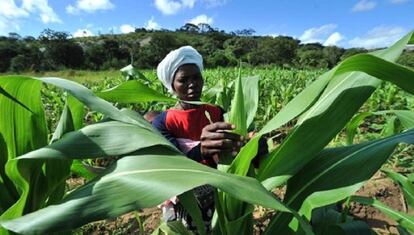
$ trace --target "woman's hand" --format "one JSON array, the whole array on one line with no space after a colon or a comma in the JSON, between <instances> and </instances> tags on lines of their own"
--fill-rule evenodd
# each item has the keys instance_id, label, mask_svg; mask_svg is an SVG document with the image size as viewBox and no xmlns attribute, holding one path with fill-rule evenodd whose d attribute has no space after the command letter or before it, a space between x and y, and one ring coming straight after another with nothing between
<instances>
[{"instance_id":1,"label":"woman's hand","mask_svg":"<svg viewBox=\"0 0 414 235\"><path fill-rule=\"evenodd\" d=\"M230 131L235 129L235 126L229 123L223 122L216 122L208 125L203 128L200 138L200 147L201 153L203 157L212 157L216 162L218 154L225 153L231 153L234 157L243 145L243 137L235 133L231 133Z\"/></svg>"}]
</instances>

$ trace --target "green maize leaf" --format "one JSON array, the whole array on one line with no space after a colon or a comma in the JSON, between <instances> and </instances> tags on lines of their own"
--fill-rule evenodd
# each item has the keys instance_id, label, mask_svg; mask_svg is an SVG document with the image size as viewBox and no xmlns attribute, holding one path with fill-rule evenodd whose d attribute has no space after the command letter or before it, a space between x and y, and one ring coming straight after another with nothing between
<instances>
[{"instance_id":1,"label":"green maize leaf","mask_svg":"<svg viewBox=\"0 0 414 235\"><path fill-rule=\"evenodd\" d=\"M56 203L62 199L64 195L66 185L65 180L69 177L72 161L65 159L48 159L45 163L45 171L47 176L48 176L47 180L48 188L47 194L49 198L48 205ZM75 122L72 116L76 111L72 112L69 107L69 97L67 97L65 105L62 112L61 117L50 141L52 143L62 138L63 135L67 133L75 130ZM76 107L83 109L83 105L72 105L72 107L76 109Z\"/></svg>"},{"instance_id":2,"label":"green maize leaf","mask_svg":"<svg viewBox=\"0 0 414 235\"><path fill-rule=\"evenodd\" d=\"M78 177L82 177L86 179L87 180L92 180L95 176L96 178L96 174L86 169L84 163L82 163L82 160L74 159L72 162L70 171L76 175Z\"/></svg>"},{"instance_id":3,"label":"green maize leaf","mask_svg":"<svg viewBox=\"0 0 414 235\"><path fill-rule=\"evenodd\" d=\"M385 123L383 128L381 132L381 136L385 137L390 136L396 133L395 126L395 122L397 118L396 116L388 117L386 115L386 123Z\"/></svg>"},{"instance_id":4,"label":"green maize leaf","mask_svg":"<svg viewBox=\"0 0 414 235\"><path fill-rule=\"evenodd\" d=\"M51 77L46 77L42 78L31 78L56 86L65 90L71 95L87 106L91 109L95 111L99 112L105 115L105 116L114 120L121 121L137 125L149 130L153 130L152 126L143 118L137 113L134 118L122 112L108 102L94 95L92 91L85 87L75 82L59 78ZM15 79L19 79L23 77L15 77Z\"/></svg>"},{"instance_id":5,"label":"green maize leaf","mask_svg":"<svg viewBox=\"0 0 414 235\"><path fill-rule=\"evenodd\" d=\"M2 178L3 182L11 196L15 199L13 206L6 208L0 218L3 219L9 219L18 217L27 212L38 209L45 200L44 190L46 186L45 178L41 169L43 161L38 160L27 163L18 163L11 160L22 154L41 147L47 144L47 130L45 118L40 96L41 82L24 77L12 76L0 76L0 86L9 96L0 95L0 134L4 138L4 142L7 147L7 153L0 156L3 163L7 162L5 166L1 165ZM4 229L0 228L0 233L8 234ZM14 97L15 99L9 98Z\"/></svg>"},{"instance_id":6,"label":"green maize leaf","mask_svg":"<svg viewBox=\"0 0 414 235\"><path fill-rule=\"evenodd\" d=\"M353 144L353 140L355 136L356 132L356 131L359 126L364 120L365 118L370 116L374 114L371 112L363 112L354 116L348 124L347 123L346 130L347 140L347 144Z\"/></svg>"},{"instance_id":7,"label":"green maize leaf","mask_svg":"<svg viewBox=\"0 0 414 235\"><path fill-rule=\"evenodd\" d=\"M131 64L121 69L120 70L121 74L124 76L127 81L134 79L139 79L144 81L148 83L152 82L146 78L144 74L142 74L139 70L135 68L134 68Z\"/></svg>"},{"instance_id":8,"label":"green maize leaf","mask_svg":"<svg viewBox=\"0 0 414 235\"><path fill-rule=\"evenodd\" d=\"M0 94L1 94L10 99L16 103L20 105L27 110L27 111L32 112L29 108L14 97L11 95L5 90L1 87L0 88Z\"/></svg>"},{"instance_id":9,"label":"green maize leaf","mask_svg":"<svg viewBox=\"0 0 414 235\"><path fill-rule=\"evenodd\" d=\"M369 205L373 206L378 209L386 215L394 220L399 223L399 225L403 227L412 233L414 233L414 217L410 215L397 211L385 205L379 201L375 199L358 196L352 196L351 199L353 201L358 202L365 205Z\"/></svg>"},{"instance_id":10,"label":"green maize leaf","mask_svg":"<svg viewBox=\"0 0 414 235\"><path fill-rule=\"evenodd\" d=\"M49 232L66 230L78 227L83 224L96 220L118 216L124 213L141 208L155 206L167 199L180 194L200 185L209 184L220 189L241 200L282 211L291 211L282 204L255 179L227 174L197 163L163 147L152 147L142 151L136 156L129 156L120 159L101 176L86 184L68 195L61 204L50 206L11 221L1 221L0 225L14 232L28 234L43 234ZM312 233L307 224L303 223L306 232Z\"/></svg>"},{"instance_id":11,"label":"green maize leaf","mask_svg":"<svg viewBox=\"0 0 414 235\"><path fill-rule=\"evenodd\" d=\"M342 187L329 190L314 192L304 200L299 212L300 214L304 216L309 220L311 220L312 213L315 208L319 208L328 205L333 204L339 201L348 197L362 187L365 182L357 183L353 185L349 186ZM297 228L297 221L293 220L289 226L295 229Z\"/></svg>"},{"instance_id":12,"label":"green maize leaf","mask_svg":"<svg viewBox=\"0 0 414 235\"><path fill-rule=\"evenodd\" d=\"M411 233L410 233L404 228L399 225L398 224L397 229L400 235L411 235Z\"/></svg>"},{"instance_id":13,"label":"green maize leaf","mask_svg":"<svg viewBox=\"0 0 414 235\"><path fill-rule=\"evenodd\" d=\"M339 212L338 212L335 204L331 204L317 209L313 211L312 216L312 226L316 234L373 234L369 226L365 222L361 221L354 221L352 216L345 216Z\"/></svg>"},{"instance_id":14,"label":"green maize leaf","mask_svg":"<svg viewBox=\"0 0 414 235\"><path fill-rule=\"evenodd\" d=\"M14 203L18 198L18 194L12 183L6 175L4 169L7 159L7 147L1 134L0 132L0 214L7 210L8 208L14 204Z\"/></svg>"},{"instance_id":15,"label":"green maize leaf","mask_svg":"<svg viewBox=\"0 0 414 235\"><path fill-rule=\"evenodd\" d=\"M397 116L404 128L405 129L407 129L414 128L414 112L409 110L396 110L392 112Z\"/></svg>"},{"instance_id":16,"label":"green maize leaf","mask_svg":"<svg viewBox=\"0 0 414 235\"><path fill-rule=\"evenodd\" d=\"M150 235L194 235L192 232L187 230L181 221L173 221L171 222L164 223L166 222L164 222L160 224L160 226Z\"/></svg>"},{"instance_id":17,"label":"green maize leaf","mask_svg":"<svg viewBox=\"0 0 414 235\"><path fill-rule=\"evenodd\" d=\"M398 183L401 187L403 191L404 195L408 205L412 208L414 208L414 187L413 183L409 181L406 177L400 174L389 169L382 169L383 172L394 181Z\"/></svg>"},{"instance_id":18,"label":"green maize leaf","mask_svg":"<svg viewBox=\"0 0 414 235\"><path fill-rule=\"evenodd\" d=\"M270 132L278 128L287 123L305 111L311 105L324 89L329 80L330 72L324 74L309 86L296 96L274 117L247 143L241 150L234 160L228 172L231 172L240 175L246 175L248 170L250 166L251 161L256 155L258 148L258 142L261 136ZM285 177L286 180L289 177Z\"/></svg>"},{"instance_id":19,"label":"green maize leaf","mask_svg":"<svg viewBox=\"0 0 414 235\"><path fill-rule=\"evenodd\" d=\"M347 141L348 145L353 143L353 139L356 133L356 131L359 125L363 122L365 118L374 115L379 115L384 116L388 114L394 114L399 119L405 130L412 128L414 128L414 112L409 110L382 110L384 111L370 112L366 112L360 113L354 116L350 122L348 124L346 128L347 136ZM390 121L389 119L390 125L392 125L393 124L391 119Z\"/></svg>"},{"instance_id":20,"label":"green maize leaf","mask_svg":"<svg viewBox=\"0 0 414 235\"><path fill-rule=\"evenodd\" d=\"M362 221L352 221L350 222L342 223L334 225L329 226L325 231L326 233L325 234L346 235L373 235L377 234L368 226L368 224Z\"/></svg>"},{"instance_id":21,"label":"green maize leaf","mask_svg":"<svg viewBox=\"0 0 414 235\"><path fill-rule=\"evenodd\" d=\"M148 130L135 125L130 124L117 121L107 121L90 125L79 130L65 134L62 138L51 144L40 149L28 153L19 157L18 159L75 159L94 158L110 156L116 156L123 155L134 152L140 149L158 145L166 146L175 151L174 146L157 132Z\"/></svg>"},{"instance_id":22,"label":"green maize leaf","mask_svg":"<svg viewBox=\"0 0 414 235\"><path fill-rule=\"evenodd\" d=\"M412 94L414 93L414 88L411 84L407 79L412 78L413 70L403 66L395 66L395 64L386 60L373 55L367 54L358 54L344 61L339 65L335 71L333 76L345 73L352 71L360 71L383 80L389 81L395 84L399 87L408 92ZM392 66L393 69L384 69Z\"/></svg>"},{"instance_id":23,"label":"green maize leaf","mask_svg":"<svg viewBox=\"0 0 414 235\"><path fill-rule=\"evenodd\" d=\"M190 190L178 196L180 202L184 207L191 217L195 223L197 227L197 229L201 235L206 235L206 231L201 211L200 210L196 199L193 192Z\"/></svg>"},{"instance_id":24,"label":"green maize leaf","mask_svg":"<svg viewBox=\"0 0 414 235\"><path fill-rule=\"evenodd\" d=\"M369 60L375 60L378 64L381 59L372 56L362 57L358 57L354 56L347 59L334 68L333 76L322 94L314 105L305 113L299 119L297 126L284 142L274 151L269 154L269 158L262 164L259 170L258 179L263 180L270 177L282 175L293 175L298 171L329 143L334 136L341 130L380 84L380 80L363 73L355 71L362 71L376 76L380 79L394 82L398 85L402 85L400 81L404 81L404 89L414 91L414 72L396 64L388 63L386 67L379 67L375 66L369 67L363 64L359 67L355 64L351 63L354 59L358 61L362 58ZM392 61L396 60L412 36L412 32L388 49L376 52L376 56ZM393 75L395 73L399 74L403 74L407 77L398 78Z\"/></svg>"},{"instance_id":25,"label":"green maize leaf","mask_svg":"<svg viewBox=\"0 0 414 235\"><path fill-rule=\"evenodd\" d=\"M103 91L94 93L98 96L108 101L114 102L125 103L130 103L149 102L153 101L166 102L176 102L177 100L173 98L166 96L154 90L143 84L137 80L130 80L119 85L113 88Z\"/></svg>"},{"instance_id":26,"label":"green maize leaf","mask_svg":"<svg viewBox=\"0 0 414 235\"><path fill-rule=\"evenodd\" d=\"M50 141L50 143L52 143L62 138L63 135L74 130L75 130L73 121L71 113L68 106L67 101L66 102L62 112L61 116L55 131L54 132Z\"/></svg>"},{"instance_id":27,"label":"green maize leaf","mask_svg":"<svg viewBox=\"0 0 414 235\"><path fill-rule=\"evenodd\" d=\"M259 78L258 76L254 76L252 77L243 77L242 80L243 97L244 105L244 109L247 115L246 124L247 129L253 121L256 114L258 108L259 96L259 88L258 86Z\"/></svg>"},{"instance_id":28,"label":"green maize leaf","mask_svg":"<svg viewBox=\"0 0 414 235\"><path fill-rule=\"evenodd\" d=\"M247 136L247 115L244 102L244 97L243 92L242 81L241 76L238 76L237 81L236 79L235 93L234 97L232 101L232 104L229 117L229 122L235 125L235 130L233 131L243 136Z\"/></svg>"},{"instance_id":29,"label":"green maize leaf","mask_svg":"<svg viewBox=\"0 0 414 235\"><path fill-rule=\"evenodd\" d=\"M235 132L243 136L247 136L247 129L250 123L252 122L257 110L258 102L258 77L250 77L242 78L238 76L236 83L234 99L232 101L232 105L230 113L229 122L234 124L236 127ZM226 194L222 194L226 215L228 222L225 229L237 234L242 231L251 232L253 231L251 214L253 210L249 205Z\"/></svg>"},{"instance_id":30,"label":"green maize leaf","mask_svg":"<svg viewBox=\"0 0 414 235\"><path fill-rule=\"evenodd\" d=\"M68 95L67 98L67 103L72 119L74 130L78 130L83 127L83 121L85 114L84 106L83 103L82 103L72 96Z\"/></svg>"},{"instance_id":31,"label":"green maize leaf","mask_svg":"<svg viewBox=\"0 0 414 235\"><path fill-rule=\"evenodd\" d=\"M293 177L289 179L286 194L283 201L289 206L308 217L313 208L330 204L343 199L353 194L363 182L371 178L388 158L392 153L397 145L402 142L410 144L414 144L414 128L406 132L386 138L361 144L351 146L327 149L322 152ZM284 213L278 213L271 221L268 226L269 231L280 231L288 224L292 217ZM310 196L317 192L321 193L314 195L308 202L302 203ZM364 165L364 170L359 169Z\"/></svg>"}]
</instances>

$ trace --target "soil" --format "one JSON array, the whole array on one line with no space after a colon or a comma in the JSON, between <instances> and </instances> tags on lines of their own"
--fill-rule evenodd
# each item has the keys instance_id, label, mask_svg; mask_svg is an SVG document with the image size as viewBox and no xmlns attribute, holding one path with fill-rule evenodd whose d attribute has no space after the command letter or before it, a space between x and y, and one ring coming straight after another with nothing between
<instances>
[{"instance_id":1,"label":"soil","mask_svg":"<svg viewBox=\"0 0 414 235\"><path fill-rule=\"evenodd\" d=\"M414 215L414 211L408 208L401 189L398 184L396 184L382 173L377 173L374 177L365 184L361 189L356 192L356 195L365 196L375 198L390 207L396 210L413 215ZM397 228L397 223L378 210L371 206L367 206L357 203L351 203L350 212L355 218L363 220L378 234L399 234Z\"/></svg>"},{"instance_id":2,"label":"soil","mask_svg":"<svg viewBox=\"0 0 414 235\"><path fill-rule=\"evenodd\" d=\"M150 234L160 225L161 210L155 207L142 210L143 211L132 212L116 218L94 222L86 225L74 231L74 234L91 234L98 235L121 234ZM356 195L371 197L375 198L392 208L409 214L414 215L414 211L409 209L407 206L400 187L382 173L378 172L374 177L365 184L361 189L356 192ZM352 202L350 206L349 213L357 219L365 221L377 233L382 235L389 234L399 234L397 228L397 223L373 207ZM254 231L254 235L260 235L264 230L269 222L271 217L274 215L274 211L260 207L256 207L253 216L255 220ZM81 185L85 182L83 178L72 178L67 181L69 190ZM282 200L286 189L280 188L273 191L274 194ZM138 213L144 228L144 232L140 231L140 227L137 218Z\"/></svg>"}]
</instances>

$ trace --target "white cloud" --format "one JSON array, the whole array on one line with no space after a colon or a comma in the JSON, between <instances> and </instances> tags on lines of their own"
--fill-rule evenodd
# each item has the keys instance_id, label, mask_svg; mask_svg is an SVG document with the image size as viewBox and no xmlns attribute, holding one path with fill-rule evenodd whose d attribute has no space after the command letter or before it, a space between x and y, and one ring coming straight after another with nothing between
<instances>
[{"instance_id":1,"label":"white cloud","mask_svg":"<svg viewBox=\"0 0 414 235\"><path fill-rule=\"evenodd\" d=\"M120 32L124 34L131 33L131 32L135 32L135 27L132 26L128 24L124 24L120 26Z\"/></svg>"},{"instance_id":2,"label":"white cloud","mask_svg":"<svg viewBox=\"0 0 414 235\"><path fill-rule=\"evenodd\" d=\"M154 19L154 17L151 17L151 19L147 21L146 25L145 26L144 25L145 29L150 30L157 30L161 28L161 27Z\"/></svg>"},{"instance_id":3,"label":"white cloud","mask_svg":"<svg viewBox=\"0 0 414 235\"><path fill-rule=\"evenodd\" d=\"M62 23L62 22L58 16L54 11L48 4L48 0L23 0L23 3L22 8L28 10L26 11L38 13L43 23Z\"/></svg>"},{"instance_id":4,"label":"white cloud","mask_svg":"<svg viewBox=\"0 0 414 235\"><path fill-rule=\"evenodd\" d=\"M202 23L211 25L213 22L213 18L211 17L206 16L208 15L203 14L201 15L200 15L188 21L188 23L195 24L193 25L204 24Z\"/></svg>"},{"instance_id":5,"label":"white cloud","mask_svg":"<svg viewBox=\"0 0 414 235\"><path fill-rule=\"evenodd\" d=\"M355 12L363 11L367 11L371 10L375 8L377 4L375 1L366 0L362 0L360 1L354 5L352 11Z\"/></svg>"},{"instance_id":6,"label":"white cloud","mask_svg":"<svg viewBox=\"0 0 414 235\"><path fill-rule=\"evenodd\" d=\"M193 8L196 1L197 0L155 0L155 4L156 8L166 15L173 15L177 13L179 11L186 8L192 9Z\"/></svg>"},{"instance_id":7,"label":"white cloud","mask_svg":"<svg viewBox=\"0 0 414 235\"><path fill-rule=\"evenodd\" d=\"M29 12L26 11L26 9L20 8L15 4L14 0L3 0L1 1L0 2L0 16L1 16L5 18L13 19L14 18L25 17L29 16Z\"/></svg>"},{"instance_id":8,"label":"white cloud","mask_svg":"<svg viewBox=\"0 0 414 235\"><path fill-rule=\"evenodd\" d=\"M325 46L338 46L340 41L342 41L344 38L345 37L338 32L335 32L333 33L327 38L323 44Z\"/></svg>"},{"instance_id":9,"label":"white cloud","mask_svg":"<svg viewBox=\"0 0 414 235\"><path fill-rule=\"evenodd\" d=\"M208 7L213 7L220 6L226 4L227 0L203 0L203 1L207 6Z\"/></svg>"},{"instance_id":10,"label":"white cloud","mask_svg":"<svg viewBox=\"0 0 414 235\"><path fill-rule=\"evenodd\" d=\"M87 37L94 36L94 35L90 30L86 29L78 29L74 34L73 32L73 37Z\"/></svg>"},{"instance_id":11,"label":"white cloud","mask_svg":"<svg viewBox=\"0 0 414 235\"><path fill-rule=\"evenodd\" d=\"M77 8L73 7L75 6L69 5L67 6L66 7L66 12L70 14L77 14L78 12Z\"/></svg>"},{"instance_id":12,"label":"white cloud","mask_svg":"<svg viewBox=\"0 0 414 235\"><path fill-rule=\"evenodd\" d=\"M391 0L389 1L393 4L401 4L409 1L407 0Z\"/></svg>"},{"instance_id":13,"label":"white cloud","mask_svg":"<svg viewBox=\"0 0 414 235\"><path fill-rule=\"evenodd\" d=\"M337 28L337 25L335 24L325 24L327 25L323 25L318 28L312 28L305 30L305 32L298 38L300 39L302 43L309 43L318 42L320 43L324 41L325 40L321 39L327 37L331 32Z\"/></svg>"},{"instance_id":14,"label":"white cloud","mask_svg":"<svg viewBox=\"0 0 414 235\"><path fill-rule=\"evenodd\" d=\"M401 27L395 27L379 26L374 28L361 37L356 37L348 42L351 47L363 47L368 49L384 47L390 46L390 45L398 40L403 37L407 30Z\"/></svg>"},{"instance_id":15,"label":"white cloud","mask_svg":"<svg viewBox=\"0 0 414 235\"><path fill-rule=\"evenodd\" d=\"M71 5L66 6L66 12L70 14L77 14L82 11L87 13L91 13L95 12L99 10L108 10L114 8L114 6L111 2L110 0L77 0L75 6Z\"/></svg>"},{"instance_id":16,"label":"white cloud","mask_svg":"<svg viewBox=\"0 0 414 235\"><path fill-rule=\"evenodd\" d=\"M62 22L58 16L54 11L49 5L47 0L24 0L20 1L10 0L0 0L0 35L4 35L10 32L15 32L20 30L20 26L22 19L28 18L32 15L38 15L41 21L46 24L51 23L60 23ZM20 7L15 3L21 3Z\"/></svg>"}]
</instances>

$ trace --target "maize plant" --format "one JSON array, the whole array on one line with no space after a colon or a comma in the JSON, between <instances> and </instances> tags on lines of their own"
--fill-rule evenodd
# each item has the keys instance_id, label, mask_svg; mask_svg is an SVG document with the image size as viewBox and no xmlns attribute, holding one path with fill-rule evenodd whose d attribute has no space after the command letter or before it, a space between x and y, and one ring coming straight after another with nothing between
<instances>
[{"instance_id":1,"label":"maize plant","mask_svg":"<svg viewBox=\"0 0 414 235\"><path fill-rule=\"evenodd\" d=\"M352 196L385 162L399 143L414 144L414 130L410 129L384 138L358 144L332 148L327 147L331 140L344 129L365 102L383 81L391 82L407 92L414 94L414 71L394 63L407 44L414 43L413 31L387 49L350 57L315 80L283 107L241 150L235 158L221 164L218 170L206 167L188 159L156 131L136 111L116 109L110 102L126 103L159 101L172 103L177 101L149 88L138 80L130 80L109 90L95 93L76 83L57 78L37 78L17 76L0 77L1 94L0 105L0 173L1 219L2 233L9 231L26 234L40 234L70 230L92 221L113 217L141 208L152 207L175 195L180 195L180 200L194 219L201 235L206 233L191 189L200 185L209 184L217 188L215 234L253 234L252 219L253 204L277 210L263 234L290 234L295 233L316 234L332 234L371 230L359 221L353 221L345 215L324 225L311 215L316 209L347 199L381 207L407 231L414 232L414 218L399 212L394 212L372 199ZM239 78L234 83L235 93L227 119L236 125L238 134L246 135L258 107L258 78ZM123 156L117 162L84 185L64 196L61 187L71 160ZM46 144L44 115L40 101L40 87L42 82L62 88L67 92L67 102L52 143ZM262 136L274 130L297 118L296 124L283 142L269 153L258 169L252 167L251 162L258 151L258 142ZM78 102L105 116L98 122L78 129L82 107ZM269 190L285 184L288 191L281 202ZM55 168L65 166L65 171Z\"/></svg>"}]
</instances>

